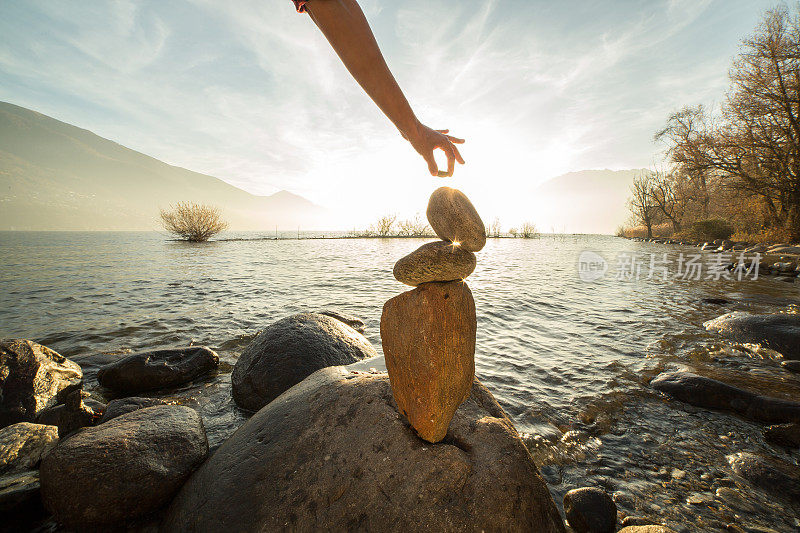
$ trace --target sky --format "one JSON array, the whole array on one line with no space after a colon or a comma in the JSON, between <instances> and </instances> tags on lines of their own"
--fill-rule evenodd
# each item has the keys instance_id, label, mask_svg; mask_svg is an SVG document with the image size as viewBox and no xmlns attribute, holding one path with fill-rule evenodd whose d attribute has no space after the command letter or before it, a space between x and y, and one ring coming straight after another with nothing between
<instances>
[{"instance_id":1,"label":"sky","mask_svg":"<svg viewBox=\"0 0 800 533\"><path fill-rule=\"evenodd\" d=\"M777 2L757 0L442 0L360 0L390 67L420 120L433 128L447 128L468 141L461 151L467 163L450 179L431 178L424 163L352 79L308 16L296 14L289 0L92 1L84 2L0 0L0 99L47 114L174 165L213 175L257 195L289 190L336 211L353 224L386 212L422 212L434 187L447 184L464 190L488 220L494 216L533 217L530 198L537 184L562 173L587 169L625 169L652 166L661 148L652 137L670 113L687 104L720 104L727 86L729 67L740 43Z\"/></svg>"}]
</instances>

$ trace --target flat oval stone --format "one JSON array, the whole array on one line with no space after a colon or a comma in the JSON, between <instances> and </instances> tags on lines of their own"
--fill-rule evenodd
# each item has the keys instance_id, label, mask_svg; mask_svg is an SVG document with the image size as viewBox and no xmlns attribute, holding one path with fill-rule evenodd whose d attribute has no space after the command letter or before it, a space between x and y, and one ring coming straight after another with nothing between
<instances>
[{"instance_id":1,"label":"flat oval stone","mask_svg":"<svg viewBox=\"0 0 800 533\"><path fill-rule=\"evenodd\" d=\"M461 191L448 187L441 187L434 191L430 198L426 214L429 222L436 235L446 241L457 242L466 250L475 252L481 250L484 246L486 241L485 228L483 222L471 202Z\"/></svg>"},{"instance_id":2,"label":"flat oval stone","mask_svg":"<svg viewBox=\"0 0 800 533\"><path fill-rule=\"evenodd\" d=\"M451 242L437 241L425 244L416 250L397 261L393 270L394 275L397 280L411 286L417 286L425 282L462 280L468 276L474 271L476 264L475 254Z\"/></svg>"}]
</instances>

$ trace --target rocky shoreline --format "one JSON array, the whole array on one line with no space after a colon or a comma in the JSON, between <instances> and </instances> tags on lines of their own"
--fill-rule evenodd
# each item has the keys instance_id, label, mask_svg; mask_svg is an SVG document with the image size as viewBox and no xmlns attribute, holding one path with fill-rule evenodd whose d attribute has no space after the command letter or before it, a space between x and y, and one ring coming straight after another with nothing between
<instances>
[{"instance_id":1,"label":"rocky shoreline","mask_svg":"<svg viewBox=\"0 0 800 533\"><path fill-rule=\"evenodd\" d=\"M731 258L725 263L729 271L735 269L741 259L745 267L750 267L757 260L759 274L769 274L783 277L790 281L800 275L800 244L782 243L775 244L753 243L720 239L709 241L698 241L664 238L628 238L633 241L670 245L676 245L694 247L709 253L729 254Z\"/></svg>"},{"instance_id":2,"label":"rocky shoreline","mask_svg":"<svg viewBox=\"0 0 800 533\"><path fill-rule=\"evenodd\" d=\"M507 415L480 381L472 381L465 402L458 405L441 441L433 444L419 437L392 394L391 376L375 372L355 372L342 366L373 358L377 351L363 335L363 321L334 311L292 315L265 327L243 352L229 392L249 419L216 449L210 449L202 418L191 408L157 398L162 390L202 380L219 372L219 358L211 349L196 346L143 352L115 358L94 375L87 375L79 365L42 346L25 339L0 343L0 508L16 531L50 518L66 530L101 529L198 530L416 530L424 527L432 531L493 530L671 532L648 516L626 516L603 486L572 489L564 495L564 517L560 516L539 469ZM763 426L763 438L778 450L796 452L800 443L800 403L683 369L669 369L655 376L648 385L671 403L733 414ZM758 344L780 354L785 372L794 372L800 359L800 314L769 314L728 313L706 323L707 331L736 343ZM800 470L795 463L742 448L729 449L726 477L762 490L791 506L800 506ZM709 481L710 501L697 496L697 505L704 505L715 498L731 502L741 497L734 484L723 484ZM446 278L464 271L428 267L402 271L398 276L423 285L452 283L418 278L417 273L443 272ZM675 531L692 531L692 525L670 525ZM727 531L740 531L733 516ZM680 481L679 467L667 475ZM111 376L125 376L124 385Z\"/></svg>"}]
</instances>

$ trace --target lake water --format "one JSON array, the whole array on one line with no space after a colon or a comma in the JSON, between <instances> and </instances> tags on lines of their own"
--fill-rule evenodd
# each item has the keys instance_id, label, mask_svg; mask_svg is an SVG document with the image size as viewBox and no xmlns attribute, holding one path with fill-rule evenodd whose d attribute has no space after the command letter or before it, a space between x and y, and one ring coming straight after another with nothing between
<instances>
[{"instance_id":1,"label":"lake water","mask_svg":"<svg viewBox=\"0 0 800 533\"><path fill-rule=\"evenodd\" d=\"M800 522L790 505L757 490L732 476L725 455L741 451L767 453L798 464L798 456L766 445L758 424L668 401L650 389L647 382L661 370L686 367L778 396L800 399L800 378L781 369L769 350L735 347L706 332L701 323L729 311L796 312L800 301L800 285L762 276L756 280L718 280L646 279L617 279L617 258L636 253L647 260L654 253L676 272L679 254L698 254L697 249L636 242L601 236L544 236L539 239L489 239L468 282L475 298L478 316L476 372L519 427L559 506L565 491L581 486L599 485L614 493L621 511L667 523L680 530L718 530L728 523L777 531L798 531ZM0 336L30 338L80 362L87 375L87 389L101 395L93 376L100 364L133 350L203 343L218 351L224 362L220 375L166 395L198 409L203 415L214 446L246 419L230 402L229 372L238 355L263 326L293 313L334 308L360 317L367 323L367 336L380 352L379 319L384 301L406 289L392 277L393 262L425 242L415 239L236 240L193 245L171 241L156 233L0 233ZM594 250L610 262L606 276L592 283L580 280L577 261L584 250ZM732 485L742 496L741 502L714 499L714 488ZM358 366L384 368L379 359ZM728 304L703 302L708 298L724 298Z\"/></svg>"}]
</instances>

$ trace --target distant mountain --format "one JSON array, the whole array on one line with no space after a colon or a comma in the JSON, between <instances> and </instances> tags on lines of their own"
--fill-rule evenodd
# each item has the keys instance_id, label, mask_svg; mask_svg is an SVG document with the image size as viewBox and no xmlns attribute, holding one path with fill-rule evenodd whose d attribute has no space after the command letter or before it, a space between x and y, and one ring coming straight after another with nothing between
<instances>
[{"instance_id":1,"label":"distant mountain","mask_svg":"<svg viewBox=\"0 0 800 533\"><path fill-rule=\"evenodd\" d=\"M172 166L98 136L91 132L12 104L0 102L0 230L129 230L158 228L159 209L179 201L194 201L212 204L221 208L232 229L272 230L277 226L283 229L295 228L316 229L323 227L327 211L304 198L286 191L281 191L270 196L256 196L214 177Z\"/></svg>"},{"instance_id":2,"label":"distant mountain","mask_svg":"<svg viewBox=\"0 0 800 533\"><path fill-rule=\"evenodd\" d=\"M648 170L643 169L619 170L615 171L606 169L573 172L558 176L543 183L534 189L534 201L537 211L536 218L540 231L551 231L573 233L592 233L611 234L628 219L629 215L626 203L634 177Z\"/></svg>"}]
</instances>

